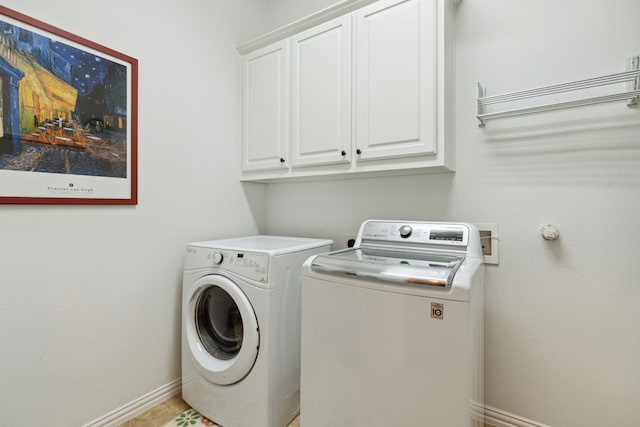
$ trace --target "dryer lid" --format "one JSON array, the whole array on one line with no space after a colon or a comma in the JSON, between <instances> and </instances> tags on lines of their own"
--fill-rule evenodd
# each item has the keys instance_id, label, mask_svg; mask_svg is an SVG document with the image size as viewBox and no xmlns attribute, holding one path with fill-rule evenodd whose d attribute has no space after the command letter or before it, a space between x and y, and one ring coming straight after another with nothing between
<instances>
[{"instance_id":1,"label":"dryer lid","mask_svg":"<svg viewBox=\"0 0 640 427\"><path fill-rule=\"evenodd\" d=\"M331 274L346 275L389 282L435 286L449 288L453 284L454 276L465 258L464 254L456 253L422 251L416 252L374 248L354 248L315 256L310 267L312 271L322 272Z\"/></svg>"}]
</instances>

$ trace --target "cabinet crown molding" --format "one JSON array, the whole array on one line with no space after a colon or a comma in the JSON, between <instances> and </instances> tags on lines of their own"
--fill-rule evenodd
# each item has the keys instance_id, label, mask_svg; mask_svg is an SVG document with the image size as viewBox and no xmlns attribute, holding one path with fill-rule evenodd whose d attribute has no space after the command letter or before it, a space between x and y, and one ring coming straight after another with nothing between
<instances>
[{"instance_id":1,"label":"cabinet crown molding","mask_svg":"<svg viewBox=\"0 0 640 427\"><path fill-rule=\"evenodd\" d=\"M273 43L310 28L351 12L368 4L373 3L379 0L343 0L333 5L291 23L279 28L238 46L237 51L242 55L253 51Z\"/></svg>"}]
</instances>

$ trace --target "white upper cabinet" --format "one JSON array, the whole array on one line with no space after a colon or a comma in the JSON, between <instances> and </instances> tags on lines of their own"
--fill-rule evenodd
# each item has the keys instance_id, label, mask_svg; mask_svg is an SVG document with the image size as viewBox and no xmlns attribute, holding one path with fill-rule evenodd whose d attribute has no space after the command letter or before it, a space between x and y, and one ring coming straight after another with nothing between
<instances>
[{"instance_id":1,"label":"white upper cabinet","mask_svg":"<svg viewBox=\"0 0 640 427\"><path fill-rule=\"evenodd\" d=\"M301 166L348 162L351 155L351 16L343 16L291 37L292 79L292 118L291 127L292 167Z\"/></svg>"},{"instance_id":2,"label":"white upper cabinet","mask_svg":"<svg viewBox=\"0 0 640 427\"><path fill-rule=\"evenodd\" d=\"M290 122L289 99L289 44L286 40L271 45L245 55L242 60L243 78L242 151L242 166L244 171L276 169L286 167L289 148Z\"/></svg>"},{"instance_id":3,"label":"white upper cabinet","mask_svg":"<svg viewBox=\"0 0 640 427\"><path fill-rule=\"evenodd\" d=\"M268 182L339 177L454 171L453 110L453 30L454 0L354 0L340 2L334 6L237 48L243 56L242 180Z\"/></svg>"},{"instance_id":4,"label":"white upper cabinet","mask_svg":"<svg viewBox=\"0 0 640 427\"><path fill-rule=\"evenodd\" d=\"M355 79L356 83L355 102L356 146L359 151L358 160L436 153L435 122L436 77L435 72L435 45L436 38L434 21L436 2L416 0L381 0L356 12Z\"/></svg>"}]
</instances>

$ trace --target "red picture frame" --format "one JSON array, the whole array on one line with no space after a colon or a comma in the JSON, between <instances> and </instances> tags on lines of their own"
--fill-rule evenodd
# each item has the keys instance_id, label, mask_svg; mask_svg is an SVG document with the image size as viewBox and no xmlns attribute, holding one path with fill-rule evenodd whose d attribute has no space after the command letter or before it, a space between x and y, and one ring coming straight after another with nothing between
<instances>
[{"instance_id":1,"label":"red picture frame","mask_svg":"<svg viewBox=\"0 0 640 427\"><path fill-rule=\"evenodd\" d=\"M0 204L109 204L134 205L138 203L137 178L138 149L137 145L138 123L138 61L134 58L13 10L0 5Z\"/></svg>"}]
</instances>

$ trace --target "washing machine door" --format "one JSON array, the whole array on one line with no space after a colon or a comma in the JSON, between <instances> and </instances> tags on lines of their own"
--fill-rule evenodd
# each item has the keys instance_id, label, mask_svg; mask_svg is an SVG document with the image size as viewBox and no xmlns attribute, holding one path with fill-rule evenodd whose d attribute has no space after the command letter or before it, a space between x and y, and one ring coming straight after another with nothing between
<instances>
[{"instance_id":1,"label":"washing machine door","mask_svg":"<svg viewBox=\"0 0 640 427\"><path fill-rule=\"evenodd\" d=\"M250 302L240 287L230 279L220 275L213 274L202 277L194 283L186 309L186 330L189 349L199 372L211 382L222 385L233 384L243 379L251 370L257 358L259 343L259 335L257 319Z\"/></svg>"}]
</instances>

